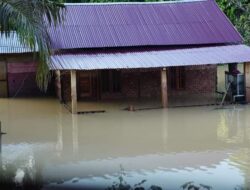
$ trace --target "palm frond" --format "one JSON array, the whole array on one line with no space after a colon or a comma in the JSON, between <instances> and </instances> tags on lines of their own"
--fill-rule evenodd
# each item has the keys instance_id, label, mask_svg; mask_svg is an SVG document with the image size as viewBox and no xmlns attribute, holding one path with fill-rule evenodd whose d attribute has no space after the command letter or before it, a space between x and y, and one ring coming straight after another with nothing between
<instances>
[{"instance_id":1,"label":"palm frond","mask_svg":"<svg viewBox=\"0 0 250 190\"><path fill-rule=\"evenodd\" d=\"M2 35L6 35L6 37L10 37L11 32L15 31L17 34L21 43L25 46L30 47L36 56L39 62L37 73L37 77L36 77L38 86L43 90L46 90L50 77L48 65L50 63L51 47L51 41L48 33L48 29L52 24L57 25L63 21L63 5L60 0L0 0L0 31Z\"/></svg>"}]
</instances>

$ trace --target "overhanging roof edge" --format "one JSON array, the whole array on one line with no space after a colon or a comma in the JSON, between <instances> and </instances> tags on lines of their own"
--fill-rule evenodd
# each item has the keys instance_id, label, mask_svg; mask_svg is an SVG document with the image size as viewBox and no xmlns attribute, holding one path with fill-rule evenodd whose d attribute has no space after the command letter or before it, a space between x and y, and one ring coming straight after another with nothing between
<instances>
[{"instance_id":1,"label":"overhanging roof edge","mask_svg":"<svg viewBox=\"0 0 250 190\"><path fill-rule=\"evenodd\" d=\"M222 46L208 47L185 49L153 51L136 52L122 53L115 53L87 54L81 54L55 55L51 57L52 61L50 68L52 70L88 70L111 69L125 69L148 68L156 68L178 66L204 65L211 64L223 64L239 62L250 62L250 47L243 45L230 45L226 46Z\"/></svg>"}]
</instances>

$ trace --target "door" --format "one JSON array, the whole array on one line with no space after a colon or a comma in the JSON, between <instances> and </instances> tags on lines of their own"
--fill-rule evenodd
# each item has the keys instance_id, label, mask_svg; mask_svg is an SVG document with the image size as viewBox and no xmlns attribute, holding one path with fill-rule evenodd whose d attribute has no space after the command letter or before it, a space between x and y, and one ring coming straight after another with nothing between
<instances>
[{"instance_id":1,"label":"door","mask_svg":"<svg viewBox=\"0 0 250 190\"><path fill-rule=\"evenodd\" d=\"M185 88L185 67L171 67L170 70L170 81L171 89L174 90L184 90Z\"/></svg>"},{"instance_id":2,"label":"door","mask_svg":"<svg viewBox=\"0 0 250 190\"><path fill-rule=\"evenodd\" d=\"M97 98L97 72L93 71L80 71L78 74L78 99L82 100L95 99Z\"/></svg>"}]
</instances>

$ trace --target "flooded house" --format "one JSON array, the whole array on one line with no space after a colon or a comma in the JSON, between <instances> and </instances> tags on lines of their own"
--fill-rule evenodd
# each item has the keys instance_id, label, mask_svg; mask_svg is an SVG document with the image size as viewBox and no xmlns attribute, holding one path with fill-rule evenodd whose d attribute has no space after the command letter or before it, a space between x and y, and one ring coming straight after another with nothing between
<instances>
[{"instance_id":1,"label":"flooded house","mask_svg":"<svg viewBox=\"0 0 250 190\"><path fill-rule=\"evenodd\" d=\"M171 106L174 101L178 100L179 105L192 105L194 101L199 101L199 104L208 104L216 99L217 83L217 64L229 64L244 63L244 71L240 74L243 78L242 84L244 88L240 95L244 96L246 100L250 101L250 48L243 44L243 39L239 33L221 10L214 0L183 0L179 1L138 3L92 3L66 4L65 20L62 25L48 29L51 38L54 51L49 67L54 74L49 90L50 94L56 94L61 101L68 105L72 113L82 112L77 103L86 102L121 101L130 100L159 100L163 108ZM1 37L0 44L0 97L37 96L43 95L37 87L35 81L36 65L31 50L18 43L18 38L14 32L12 38Z\"/></svg>"}]
</instances>

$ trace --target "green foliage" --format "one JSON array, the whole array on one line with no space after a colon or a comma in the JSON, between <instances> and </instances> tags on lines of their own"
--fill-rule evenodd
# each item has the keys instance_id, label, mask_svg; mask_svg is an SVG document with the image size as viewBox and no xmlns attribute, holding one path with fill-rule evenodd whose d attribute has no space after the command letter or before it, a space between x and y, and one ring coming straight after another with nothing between
<instances>
[{"instance_id":1,"label":"green foliage","mask_svg":"<svg viewBox=\"0 0 250 190\"><path fill-rule=\"evenodd\" d=\"M17 34L21 43L31 48L37 56L39 63L37 74L37 79L38 85L41 89L46 90L50 77L48 65L50 61L51 49L50 37L47 30L48 26L55 25L62 22L63 16L61 10L63 9L63 5L61 4L62 0L0 0L0 33L7 36L9 38L14 30ZM36 50L39 52L36 54ZM47 20L47 22L44 21Z\"/></svg>"},{"instance_id":2,"label":"green foliage","mask_svg":"<svg viewBox=\"0 0 250 190\"><path fill-rule=\"evenodd\" d=\"M142 186L146 181L147 180L142 180L142 181L138 183L133 186L129 185L125 180L126 173L122 165L120 165L120 170L118 178L119 182L113 182L112 186L109 187L105 190L145 190ZM160 190L162 190L161 188Z\"/></svg>"},{"instance_id":3,"label":"green foliage","mask_svg":"<svg viewBox=\"0 0 250 190\"><path fill-rule=\"evenodd\" d=\"M243 37L246 43L250 45L250 1L248 0L217 0L217 2L226 15L228 16L231 21L236 27Z\"/></svg>"}]
</instances>

